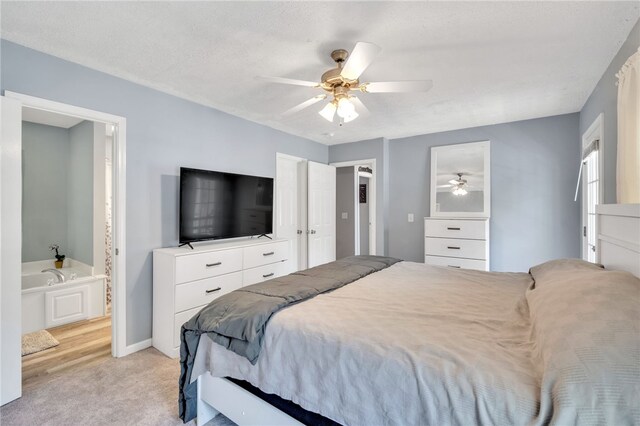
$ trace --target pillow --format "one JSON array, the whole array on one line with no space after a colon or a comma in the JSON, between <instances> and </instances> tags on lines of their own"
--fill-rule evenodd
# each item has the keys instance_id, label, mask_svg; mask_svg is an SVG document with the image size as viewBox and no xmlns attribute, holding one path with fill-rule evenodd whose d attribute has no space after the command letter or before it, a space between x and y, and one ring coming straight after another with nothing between
<instances>
[{"instance_id":1,"label":"pillow","mask_svg":"<svg viewBox=\"0 0 640 426\"><path fill-rule=\"evenodd\" d=\"M526 297L529 308L533 355L532 360L541 373L540 386L541 398L540 417L544 422L558 425L579 424L640 424L639 398L640 364L640 280L628 272L608 270L579 260L562 260L544 263L531 269L536 288L527 290Z\"/></svg>"},{"instance_id":2,"label":"pillow","mask_svg":"<svg viewBox=\"0 0 640 426\"><path fill-rule=\"evenodd\" d=\"M534 266L530 268L529 273L534 279L534 288L540 282L549 280L553 281L565 278L569 275L576 273L592 271L601 271L604 269L603 265L591 263L580 259L557 259Z\"/></svg>"}]
</instances>

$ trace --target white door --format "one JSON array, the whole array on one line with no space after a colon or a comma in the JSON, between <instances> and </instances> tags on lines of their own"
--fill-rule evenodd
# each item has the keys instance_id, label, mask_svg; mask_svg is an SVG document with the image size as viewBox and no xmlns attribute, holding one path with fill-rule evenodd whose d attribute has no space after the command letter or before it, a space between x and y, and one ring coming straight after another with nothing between
<instances>
[{"instance_id":1,"label":"white door","mask_svg":"<svg viewBox=\"0 0 640 426\"><path fill-rule=\"evenodd\" d=\"M308 169L308 263L308 268L336 260L336 255L336 167L313 162L308 162Z\"/></svg>"},{"instance_id":2,"label":"white door","mask_svg":"<svg viewBox=\"0 0 640 426\"><path fill-rule=\"evenodd\" d=\"M303 232L304 228L301 222L301 209L302 203L306 204L306 200L302 200L302 195L300 187L303 182L301 174L306 161L300 158L277 154L276 163L276 173L275 234L277 238L287 239L289 243L289 259L287 263L286 274L305 268L300 255L302 247L306 241L306 236Z\"/></svg>"},{"instance_id":3,"label":"white door","mask_svg":"<svg viewBox=\"0 0 640 426\"><path fill-rule=\"evenodd\" d=\"M0 245L1 249L0 268L1 337L0 346L2 351L0 362L0 406L21 397L21 283L21 162L21 112L22 107L21 102L2 96L0 106L1 129L0 148Z\"/></svg>"},{"instance_id":4,"label":"white door","mask_svg":"<svg viewBox=\"0 0 640 426\"><path fill-rule=\"evenodd\" d=\"M583 237L582 242L582 256L584 260L591 262L597 262L599 258L597 243L598 228L597 230L596 205L603 203L602 190L603 152L602 147L602 134L603 130L602 121L603 117L601 113L582 136L582 167L581 171L582 185L582 233Z\"/></svg>"},{"instance_id":5,"label":"white door","mask_svg":"<svg viewBox=\"0 0 640 426\"><path fill-rule=\"evenodd\" d=\"M582 191L582 199L583 241L583 259L590 262L596 262L598 258L596 239L597 241L597 229L596 206L601 202L599 167L599 151L597 148L584 158L582 176L583 182Z\"/></svg>"}]
</instances>

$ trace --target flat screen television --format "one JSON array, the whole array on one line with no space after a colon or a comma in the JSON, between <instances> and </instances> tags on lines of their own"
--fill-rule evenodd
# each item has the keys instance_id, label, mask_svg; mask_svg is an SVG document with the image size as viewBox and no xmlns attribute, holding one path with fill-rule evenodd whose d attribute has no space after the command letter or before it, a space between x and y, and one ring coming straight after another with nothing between
<instances>
[{"instance_id":1,"label":"flat screen television","mask_svg":"<svg viewBox=\"0 0 640 426\"><path fill-rule=\"evenodd\" d=\"M273 178L262 177L187 168L180 168L180 187L179 238L180 244L209 240L262 235L272 233L273 223Z\"/></svg>"}]
</instances>

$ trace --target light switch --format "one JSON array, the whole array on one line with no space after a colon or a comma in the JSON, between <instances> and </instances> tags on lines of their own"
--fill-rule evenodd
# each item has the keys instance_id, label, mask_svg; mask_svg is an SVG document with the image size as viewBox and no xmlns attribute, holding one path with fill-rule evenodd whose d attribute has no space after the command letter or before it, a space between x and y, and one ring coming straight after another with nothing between
<instances>
[{"instance_id":1,"label":"light switch","mask_svg":"<svg viewBox=\"0 0 640 426\"><path fill-rule=\"evenodd\" d=\"M348 219L348 212L342 212L341 216L343 220L344 219Z\"/></svg>"},{"instance_id":2,"label":"light switch","mask_svg":"<svg viewBox=\"0 0 640 426\"><path fill-rule=\"evenodd\" d=\"M408 215L408 222L410 223L414 222L414 214L410 213Z\"/></svg>"}]
</instances>

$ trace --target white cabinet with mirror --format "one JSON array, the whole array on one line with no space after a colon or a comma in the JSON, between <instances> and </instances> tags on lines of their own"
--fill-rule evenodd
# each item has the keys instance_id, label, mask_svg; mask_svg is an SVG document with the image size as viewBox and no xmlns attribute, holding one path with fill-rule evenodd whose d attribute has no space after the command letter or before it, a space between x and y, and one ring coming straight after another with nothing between
<instances>
[{"instance_id":1,"label":"white cabinet with mirror","mask_svg":"<svg viewBox=\"0 0 640 426\"><path fill-rule=\"evenodd\" d=\"M462 268L489 270L489 251L490 181L490 150L489 141L476 142L436 147L431 148L430 214L430 218L425 218L425 262L429 264Z\"/></svg>"}]
</instances>

